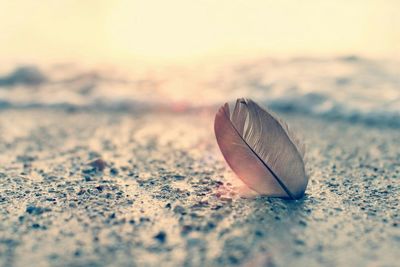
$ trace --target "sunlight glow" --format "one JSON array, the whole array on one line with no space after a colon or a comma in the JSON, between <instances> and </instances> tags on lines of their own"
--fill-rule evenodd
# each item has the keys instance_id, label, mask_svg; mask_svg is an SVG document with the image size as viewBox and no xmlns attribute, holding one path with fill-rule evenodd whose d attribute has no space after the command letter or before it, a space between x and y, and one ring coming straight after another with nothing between
<instances>
[{"instance_id":1,"label":"sunlight glow","mask_svg":"<svg viewBox=\"0 0 400 267\"><path fill-rule=\"evenodd\" d=\"M373 0L331 1L306 0L302 1L238 0L205 0L193 1L177 0L163 1L159 0L133 1L126 0L54 1L50 0L36 1L17 0L13 1L0 0L0 33L0 58L22 60L55 59L53 60L76 59L128 60L139 59L154 61L169 61L190 60L203 57L234 57L262 55L266 56L360 54L385 57L400 56L400 17L394 12L400 9L400 2L392 0L384 1Z\"/></svg>"}]
</instances>

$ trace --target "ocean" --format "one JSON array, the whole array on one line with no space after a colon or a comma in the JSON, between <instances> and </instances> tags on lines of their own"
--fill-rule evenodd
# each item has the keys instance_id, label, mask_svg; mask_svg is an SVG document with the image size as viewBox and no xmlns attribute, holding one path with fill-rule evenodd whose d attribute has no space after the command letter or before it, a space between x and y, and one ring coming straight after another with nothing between
<instances>
[{"instance_id":1,"label":"ocean","mask_svg":"<svg viewBox=\"0 0 400 267\"><path fill-rule=\"evenodd\" d=\"M138 63L127 66L110 65L90 67L73 63L45 65L41 64L20 64L0 70L0 108L60 108L81 109L126 110L132 111L143 110L181 112L206 108L215 108L226 102L239 97L248 97L277 112L297 113L332 120L346 120L356 123L362 123L381 126L400 127L400 61L389 59L374 60L355 56L332 58L306 58L274 59L268 58L225 64L194 64L188 67L145 68Z\"/></svg>"}]
</instances>

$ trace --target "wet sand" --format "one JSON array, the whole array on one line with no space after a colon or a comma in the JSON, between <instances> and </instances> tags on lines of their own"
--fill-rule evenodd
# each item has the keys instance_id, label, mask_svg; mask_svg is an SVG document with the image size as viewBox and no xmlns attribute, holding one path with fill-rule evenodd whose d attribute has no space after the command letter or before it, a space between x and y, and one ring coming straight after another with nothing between
<instances>
[{"instance_id":1,"label":"wet sand","mask_svg":"<svg viewBox=\"0 0 400 267\"><path fill-rule=\"evenodd\" d=\"M211 110L185 114L169 113L145 113L140 115L112 112L45 110L19 110L5 109L0 111L0 266L268 266L396 266L400 244L400 229L399 224L400 134L398 129L381 128L341 121L330 121L287 114L283 116L305 138L308 148L307 165L310 181L304 198L298 201L266 198L244 199L237 196L231 184L232 174L226 165L217 147L212 129L213 115Z\"/></svg>"}]
</instances>

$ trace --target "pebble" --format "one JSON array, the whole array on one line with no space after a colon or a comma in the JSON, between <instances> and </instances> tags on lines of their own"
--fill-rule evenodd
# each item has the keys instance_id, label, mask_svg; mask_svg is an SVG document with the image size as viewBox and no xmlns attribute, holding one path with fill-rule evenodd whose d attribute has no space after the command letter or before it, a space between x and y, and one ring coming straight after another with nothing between
<instances>
[{"instance_id":1,"label":"pebble","mask_svg":"<svg viewBox=\"0 0 400 267\"><path fill-rule=\"evenodd\" d=\"M165 232L163 231L161 231L156 235L153 237L161 243L165 243L166 241L167 236Z\"/></svg>"},{"instance_id":2,"label":"pebble","mask_svg":"<svg viewBox=\"0 0 400 267\"><path fill-rule=\"evenodd\" d=\"M105 161L101 159L97 159L93 161L88 164L88 165L92 166L95 170L99 171L103 171L105 169L107 165Z\"/></svg>"}]
</instances>

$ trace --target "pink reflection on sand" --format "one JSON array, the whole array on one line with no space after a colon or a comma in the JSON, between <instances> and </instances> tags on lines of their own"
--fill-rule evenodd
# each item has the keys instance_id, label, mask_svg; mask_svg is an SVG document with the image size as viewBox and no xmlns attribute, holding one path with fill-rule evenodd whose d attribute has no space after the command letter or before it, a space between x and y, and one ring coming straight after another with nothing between
<instances>
[{"instance_id":1,"label":"pink reflection on sand","mask_svg":"<svg viewBox=\"0 0 400 267\"><path fill-rule=\"evenodd\" d=\"M217 185L216 190L215 196L216 196L222 200L236 198L254 199L255 198L260 195L260 194L251 189L238 178L235 174L231 172L227 172L225 176L226 183L222 183Z\"/></svg>"}]
</instances>

